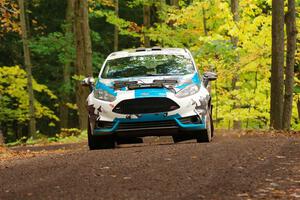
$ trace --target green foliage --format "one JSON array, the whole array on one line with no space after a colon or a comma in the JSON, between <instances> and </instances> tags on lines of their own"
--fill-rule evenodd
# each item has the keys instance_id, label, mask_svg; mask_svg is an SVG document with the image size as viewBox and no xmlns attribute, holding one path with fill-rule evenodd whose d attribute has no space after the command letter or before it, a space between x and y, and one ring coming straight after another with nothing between
<instances>
[{"instance_id":1,"label":"green foliage","mask_svg":"<svg viewBox=\"0 0 300 200\"><path fill-rule=\"evenodd\" d=\"M132 23L116 16L114 12L115 11L105 10L95 10L93 13L94 16L97 17L106 17L106 21L111 24L118 26L119 30L119 34L122 35L127 35L135 37L139 37L141 36L137 33L129 30L132 25Z\"/></svg>"},{"instance_id":2,"label":"green foliage","mask_svg":"<svg viewBox=\"0 0 300 200\"><path fill-rule=\"evenodd\" d=\"M60 134L56 134L56 135L57 136L48 138L48 142L53 142L66 143L81 142L86 140L87 139L87 135L86 131L80 131L79 129L73 128L71 129L63 129L61 133Z\"/></svg>"},{"instance_id":3,"label":"green foliage","mask_svg":"<svg viewBox=\"0 0 300 200\"><path fill-rule=\"evenodd\" d=\"M63 138L73 136L78 136L82 133L81 132L79 129L75 128L68 129L64 128L62 129L61 130L61 131L59 135L56 135L60 138Z\"/></svg>"},{"instance_id":4,"label":"green foliage","mask_svg":"<svg viewBox=\"0 0 300 200\"><path fill-rule=\"evenodd\" d=\"M41 134L39 133L36 139L23 137L13 142L7 143L6 146L10 147L22 145L34 145L38 144L39 145L43 144L56 143L70 143L81 142L86 141L87 137L87 135L86 131L80 131L79 129L73 128L71 129L64 129L63 131L68 133L68 135L62 135L62 133L58 134L57 134L53 137L47 137L47 135ZM69 133L73 133L74 134L69 134Z\"/></svg>"},{"instance_id":5,"label":"green foliage","mask_svg":"<svg viewBox=\"0 0 300 200\"><path fill-rule=\"evenodd\" d=\"M270 88L271 46L271 1L255 0L243 1L239 1L240 6L239 21L235 22L230 9L230 5L228 1L215 0L209 1L201 0L203 1L194 1L193 4L187 5L182 4L182 9L167 8L167 15L161 16L163 23L158 23L145 33L151 38L151 40L163 46L180 47L188 47L194 54L196 62L201 71L216 71L218 74L218 80L212 84L213 100L215 110L214 115L217 119L218 123L218 127L227 127L232 126L233 121L242 121L245 128L267 128L269 121ZM298 118L294 108L292 123L295 129ZM232 37L238 39L237 47L233 46ZM294 92L298 91L297 85ZM206 23L204 27L204 19Z\"/></svg>"},{"instance_id":6,"label":"green foliage","mask_svg":"<svg viewBox=\"0 0 300 200\"><path fill-rule=\"evenodd\" d=\"M121 35L129 36L139 38L142 36L137 32L140 30L135 30L139 27L134 22L118 17L115 12L113 8L114 8L114 4L110 4L105 1L104 2L102 1L98 2L93 0L90 4L90 16L93 18L104 18L106 22L110 24L118 27L119 33Z\"/></svg>"},{"instance_id":7,"label":"green foliage","mask_svg":"<svg viewBox=\"0 0 300 200\"><path fill-rule=\"evenodd\" d=\"M0 122L9 122L17 120L21 123L26 123L29 119L29 107L28 94L26 89L27 85L27 79L26 72L18 66L8 67L5 66L0 68ZM59 121L58 117L46 105L42 105L39 101L35 101L35 110L36 108L35 117L37 118L41 118L45 117L51 120ZM51 92L46 85L39 84L33 79L33 88L35 92L42 93L54 102L57 97Z\"/></svg>"},{"instance_id":8,"label":"green foliage","mask_svg":"<svg viewBox=\"0 0 300 200\"><path fill-rule=\"evenodd\" d=\"M55 33L51 33L47 36L42 36L31 42L30 49L31 47L32 52L41 56L50 56L57 55L57 57L59 61L59 63L63 64L67 64L73 61L75 57L75 49L73 43L73 34L69 34L69 33L64 34L60 32L53 32Z\"/></svg>"},{"instance_id":9,"label":"green foliage","mask_svg":"<svg viewBox=\"0 0 300 200\"><path fill-rule=\"evenodd\" d=\"M227 128L232 127L233 121L242 120L244 128L267 128L269 123L270 97L271 41L271 0L239 0L239 21L235 22L230 9L230 1L216 0L179 0L180 9L157 0L141 0L119 1L119 18L114 12L114 0L89 0L89 15L93 53L93 64L94 76L97 76L106 56L113 51L115 25L119 28L119 49L126 49L140 46L145 35L151 39L151 45L158 45L166 47L185 47L191 50L201 72L206 71L216 71L219 79L211 85L213 95L214 111L213 115L217 122L217 127ZM77 107L75 103L75 81L81 81L84 77L75 75L75 69L74 65L76 54L73 34L66 31L72 29L70 24L66 24L66 10L67 2L59 0L36 0L28 2L28 18L31 29L30 33L31 37L30 47L32 56L35 95L37 99L35 106L39 129L54 141L69 140L76 140L74 136L66 137L54 136L59 130L52 126L57 125L59 111L62 104L69 108L69 127L77 127ZM7 131L7 140L21 139L18 143L24 143L28 118L28 97L26 87L26 72L15 65L23 62L21 39L18 33L18 9L16 6L10 16L2 15L2 30L0 34L0 65L13 67L0 67L0 123ZM293 117L292 122L294 129L300 129L296 102L300 100L300 34L298 34L298 49L296 55ZM143 5L151 6L151 25L149 29L143 26ZM300 31L300 2L296 1L297 7L297 26ZM69 69L69 81L64 82L64 66ZM64 94L68 95L68 102L62 102ZM11 8L12 4L5 0L6 7ZM237 46L232 41L233 37L237 39ZM14 129L18 124L19 130Z\"/></svg>"}]
</instances>

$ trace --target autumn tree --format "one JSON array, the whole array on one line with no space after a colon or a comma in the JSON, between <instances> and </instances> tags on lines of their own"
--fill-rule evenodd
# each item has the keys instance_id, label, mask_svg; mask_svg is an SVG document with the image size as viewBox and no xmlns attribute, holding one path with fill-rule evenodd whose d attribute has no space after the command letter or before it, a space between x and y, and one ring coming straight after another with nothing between
<instances>
[{"instance_id":1,"label":"autumn tree","mask_svg":"<svg viewBox=\"0 0 300 200\"><path fill-rule=\"evenodd\" d=\"M92 51L90 33L89 21L88 16L88 0L75 0L75 32L76 54L76 59L75 66L77 75L86 76L92 76ZM86 99L89 93L88 89L80 86L79 81L76 86L76 98L79 115L79 124L81 129L83 130L87 128L87 119L88 115L86 107Z\"/></svg>"},{"instance_id":2,"label":"autumn tree","mask_svg":"<svg viewBox=\"0 0 300 200\"><path fill-rule=\"evenodd\" d=\"M179 0L170 0L170 3L171 5L177 7L175 8L179 8Z\"/></svg>"},{"instance_id":3,"label":"autumn tree","mask_svg":"<svg viewBox=\"0 0 300 200\"><path fill-rule=\"evenodd\" d=\"M0 130L0 148L4 146L4 139L3 134L1 128Z\"/></svg>"},{"instance_id":4,"label":"autumn tree","mask_svg":"<svg viewBox=\"0 0 300 200\"><path fill-rule=\"evenodd\" d=\"M236 24L239 20L239 0L231 0L231 11L233 16L233 20ZM237 47L238 43L238 37L234 36L232 37L231 37L233 45L235 46L233 47Z\"/></svg>"},{"instance_id":5,"label":"autumn tree","mask_svg":"<svg viewBox=\"0 0 300 200\"><path fill-rule=\"evenodd\" d=\"M8 139L8 136L18 139L28 135L28 131L22 131L23 128L28 126L28 122L30 119L30 109L28 103L29 96L27 88L27 82L28 77L26 71L18 66L2 66L0 69L0 120L3 133L4 137ZM59 120L52 109L47 106L46 107L40 99L35 99L35 118L40 120L45 119L50 122L46 125L54 124ZM58 97L46 86L42 84L37 83L35 79L32 78L32 86L36 96L41 96L48 99L53 103Z\"/></svg>"},{"instance_id":6,"label":"autumn tree","mask_svg":"<svg viewBox=\"0 0 300 200\"><path fill-rule=\"evenodd\" d=\"M286 38L287 50L285 50L286 60L282 61L282 40L283 25L279 28L277 23L282 23L283 17L278 18L278 12L274 12L273 34L277 35L273 41L273 50L278 51L273 56L273 73L271 79L272 45L272 1L250 0L136 0L125 1L115 0L87 0L89 4L89 15L90 33L86 34L87 14L83 21L82 6L85 2L77 0L42 0L28 1L22 0L27 3L26 22L30 48L33 79L36 127L40 132L52 136L64 128L78 127L78 111L80 115L80 126L86 126L85 99L89 92L75 83L78 75L85 76L92 75L91 64L91 51L88 36L93 43L93 69L98 73L104 60L112 51L144 46L159 45L169 47L185 47L190 50L201 73L212 69L218 73L218 81L212 83L212 100L216 114L214 118L217 122L219 128L236 128L239 123L244 128L269 128L271 120L273 128L274 117L282 115L281 126L286 129L300 130L296 104L300 114L300 79L299 75L300 51L296 51L295 62L295 73L293 86L293 43L295 35L292 31L293 21L291 13L293 1L285 1L285 10ZM10 142L27 135L28 131L24 128L29 125L29 100L26 71L16 73L21 69L17 65L24 62L24 56L19 52L23 45L20 41L20 24L19 17L20 11L17 0L0 0L0 125L6 142ZM57 96L57 100L52 100L46 95L39 92L40 87L36 87L36 82L46 86ZM297 13L300 8L300 4L295 0L296 12L296 25L300 29L300 19ZM282 1L274 0L275 7L273 9L278 11L278 6L282 6ZM270 112L271 92L272 94L272 113L276 112L270 121ZM278 109L278 102L283 102L282 110ZM53 118L54 115L60 117L60 122ZM282 71L278 82L278 70ZM291 112L291 101L293 101L293 112ZM300 38L298 33L297 45L299 45ZM283 72L286 81L282 82ZM49 115L42 117L41 113ZM281 38L280 43L275 39ZM11 77L13 81L9 82Z\"/></svg>"},{"instance_id":7,"label":"autumn tree","mask_svg":"<svg viewBox=\"0 0 300 200\"><path fill-rule=\"evenodd\" d=\"M29 45L28 31L27 29L28 25L26 23L26 11L24 3L24 0L19 0L20 14L21 33L22 37L23 46L24 60L24 64L26 69L27 75L27 89L29 96L29 118L30 116L29 123L29 135L33 137L36 137L36 127L35 110L35 106L34 108L35 101L32 83L32 68L30 52Z\"/></svg>"},{"instance_id":8,"label":"autumn tree","mask_svg":"<svg viewBox=\"0 0 300 200\"><path fill-rule=\"evenodd\" d=\"M285 92L284 97L283 118L283 129L288 130L290 129L292 112L293 99L294 79L294 72L295 58L296 44L297 36L296 17L295 4L295 0L288 0L288 11L286 15L286 21L287 43L286 65L285 74Z\"/></svg>"},{"instance_id":9,"label":"autumn tree","mask_svg":"<svg viewBox=\"0 0 300 200\"><path fill-rule=\"evenodd\" d=\"M143 6L143 25L146 29L150 28L151 24L151 6L147 3L146 2ZM145 32L144 35L144 46L146 47L150 47L150 39L146 34Z\"/></svg>"},{"instance_id":10,"label":"autumn tree","mask_svg":"<svg viewBox=\"0 0 300 200\"><path fill-rule=\"evenodd\" d=\"M202 14L203 24L203 28L205 36L208 36L207 19L206 16L206 10L203 6L202 8Z\"/></svg>"},{"instance_id":11,"label":"autumn tree","mask_svg":"<svg viewBox=\"0 0 300 200\"><path fill-rule=\"evenodd\" d=\"M18 22L20 11L16 2L12 2L9 0L0 0L0 37L4 35L4 33L13 32L21 33L20 32L20 25Z\"/></svg>"},{"instance_id":12,"label":"autumn tree","mask_svg":"<svg viewBox=\"0 0 300 200\"><path fill-rule=\"evenodd\" d=\"M231 0L231 10L233 18L234 23L237 24L239 20L239 0ZM239 69L238 68L240 67L236 66L237 69L233 72L234 74L232 81L232 88L233 90L237 90L240 88L237 86L238 78L239 78L237 72L238 74ZM242 122L239 120L234 120L233 123L233 128L236 129L240 129L242 125ZM237 48L238 44L238 38L237 36L233 36L232 35L231 40L235 49ZM234 105L234 109L238 108L241 106L237 105Z\"/></svg>"},{"instance_id":13,"label":"autumn tree","mask_svg":"<svg viewBox=\"0 0 300 200\"><path fill-rule=\"evenodd\" d=\"M114 30L114 51L118 51L119 43L119 29L117 25L115 25ZM115 9L115 13L116 17L119 17L119 0L114 0L115 6L114 4Z\"/></svg>"},{"instance_id":14,"label":"autumn tree","mask_svg":"<svg viewBox=\"0 0 300 200\"><path fill-rule=\"evenodd\" d=\"M284 56L284 0L273 0L272 3L272 57L271 80L271 98L270 121L270 127L276 129L282 129L283 97L283 93L284 83L283 78Z\"/></svg>"},{"instance_id":15,"label":"autumn tree","mask_svg":"<svg viewBox=\"0 0 300 200\"><path fill-rule=\"evenodd\" d=\"M65 57L63 65L63 81L64 89L61 95L60 110L60 127L63 128L68 128L69 114L69 109L67 105L70 101L70 94L69 89L71 82L71 66L72 60L67 58L70 56L66 54L70 53L69 52L65 52ZM72 45L73 39L74 23L74 8L75 0L67 0L66 16L65 33L65 37L68 38L71 43L71 46L75 45L73 43Z\"/></svg>"}]
</instances>

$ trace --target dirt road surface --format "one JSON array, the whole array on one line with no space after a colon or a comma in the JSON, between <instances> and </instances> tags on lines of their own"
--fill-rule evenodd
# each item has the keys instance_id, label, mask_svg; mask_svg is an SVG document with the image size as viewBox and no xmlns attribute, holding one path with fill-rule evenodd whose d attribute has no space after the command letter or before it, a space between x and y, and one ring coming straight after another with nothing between
<instances>
[{"instance_id":1,"label":"dirt road surface","mask_svg":"<svg viewBox=\"0 0 300 200\"><path fill-rule=\"evenodd\" d=\"M20 147L11 149L12 152L28 154L33 156L16 157L0 161L0 199L6 200L15 199L131 199L217 199L300 199L300 137L270 136L244 136L218 135L211 144L197 144L194 140L177 144L173 144L168 138L163 140L146 139L146 143L139 145L123 145L113 150L89 151L85 143L36 147Z\"/></svg>"}]
</instances>

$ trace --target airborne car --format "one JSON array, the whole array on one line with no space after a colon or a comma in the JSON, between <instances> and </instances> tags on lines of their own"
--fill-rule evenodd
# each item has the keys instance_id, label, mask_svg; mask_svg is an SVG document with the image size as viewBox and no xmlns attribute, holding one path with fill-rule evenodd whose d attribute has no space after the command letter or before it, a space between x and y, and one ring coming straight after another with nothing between
<instances>
[{"instance_id":1,"label":"airborne car","mask_svg":"<svg viewBox=\"0 0 300 200\"><path fill-rule=\"evenodd\" d=\"M197 139L197 142L211 142L213 135L213 129L211 97L207 87L211 81L216 79L216 74L211 72L205 72L202 77L198 71L191 53L187 49L175 48L156 48L142 48L111 53L105 61L101 69L98 79L96 84L93 78L87 78L83 80L83 85L90 86L92 91L87 99L88 110L89 114L88 121L88 142L90 149L114 148L117 141L123 138L138 138L146 136L172 136L175 143L187 139Z\"/></svg>"}]
</instances>

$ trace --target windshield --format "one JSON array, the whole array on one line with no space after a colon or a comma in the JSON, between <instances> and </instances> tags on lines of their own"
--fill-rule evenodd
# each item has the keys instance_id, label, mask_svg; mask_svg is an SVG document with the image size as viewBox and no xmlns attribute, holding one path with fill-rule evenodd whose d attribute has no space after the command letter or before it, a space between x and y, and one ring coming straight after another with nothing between
<instances>
[{"instance_id":1,"label":"windshield","mask_svg":"<svg viewBox=\"0 0 300 200\"><path fill-rule=\"evenodd\" d=\"M110 60L108 60L105 66L101 78L107 78L111 79L120 78L134 77L145 76L160 76L181 75L185 75L194 73L195 69L191 60L183 56L179 55L148 55L144 56L137 56L127 57Z\"/></svg>"}]
</instances>

